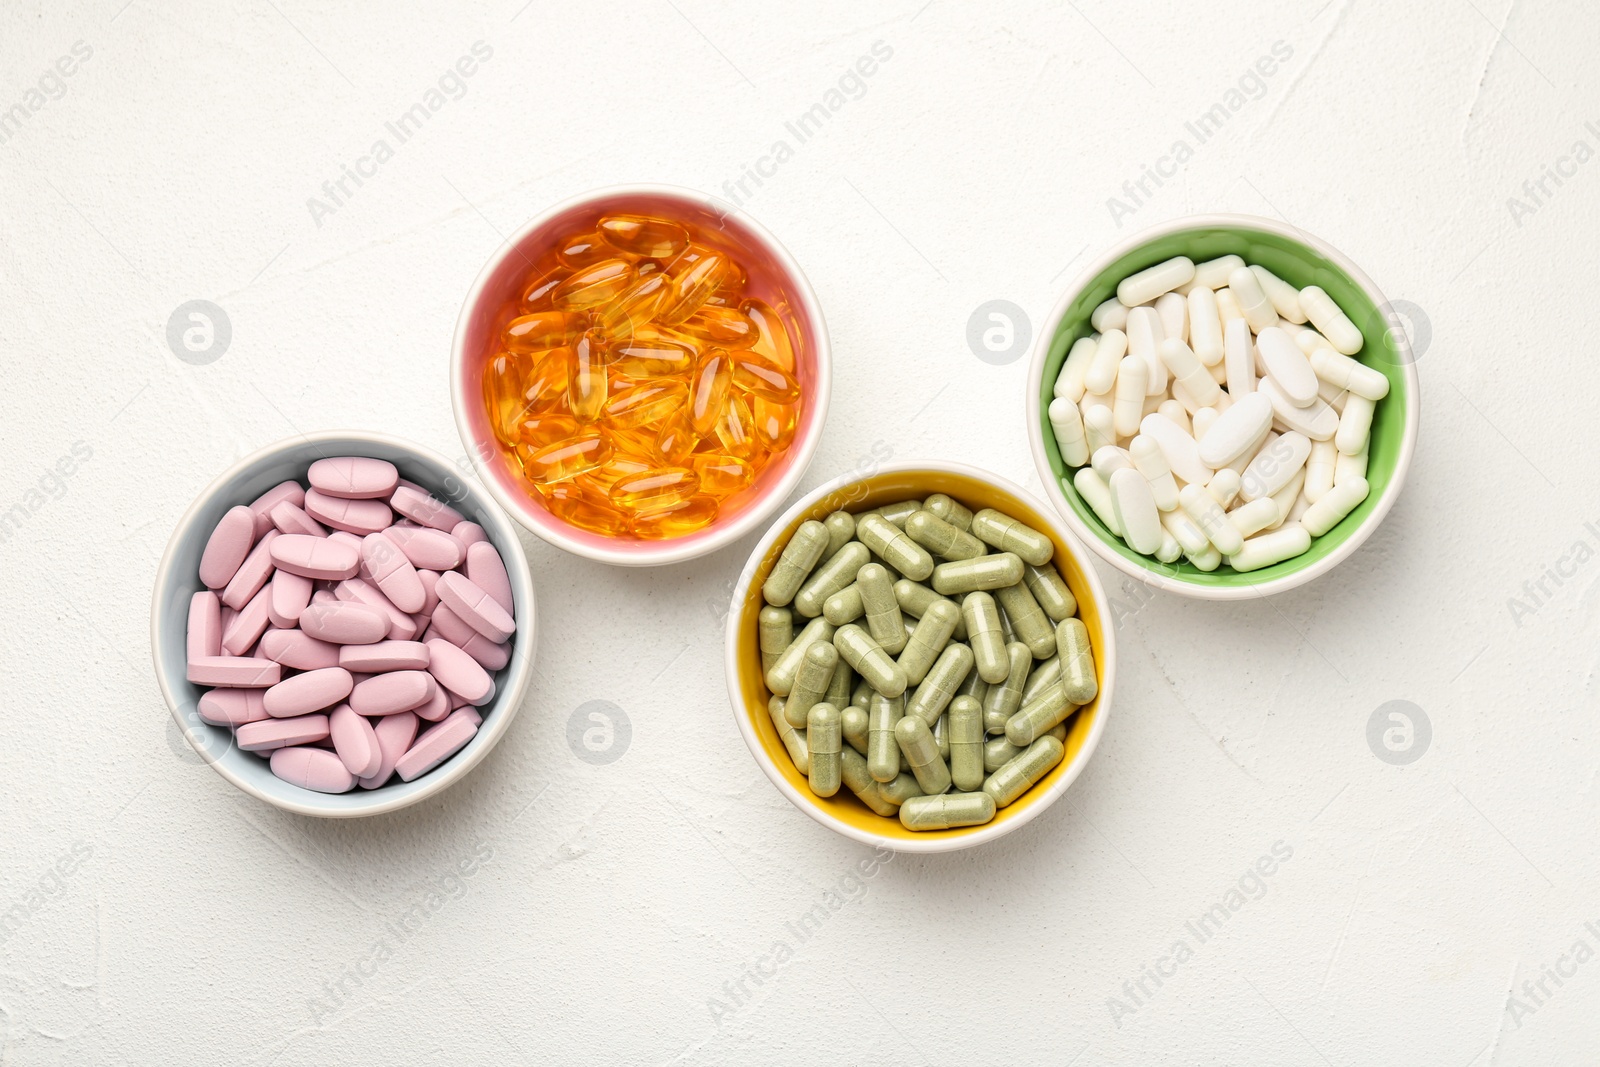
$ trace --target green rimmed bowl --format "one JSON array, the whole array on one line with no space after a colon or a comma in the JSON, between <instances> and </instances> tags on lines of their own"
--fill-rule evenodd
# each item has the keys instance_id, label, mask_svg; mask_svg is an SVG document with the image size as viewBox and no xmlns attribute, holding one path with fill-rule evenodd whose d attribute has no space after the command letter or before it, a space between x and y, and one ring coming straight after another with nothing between
<instances>
[{"instance_id":1,"label":"green rimmed bowl","mask_svg":"<svg viewBox=\"0 0 1600 1067\"><path fill-rule=\"evenodd\" d=\"M1420 415L1420 392L1413 351L1381 291L1354 263L1325 242L1283 222L1253 216L1216 214L1181 218L1144 231L1111 249L1080 276L1055 305L1036 343L1025 394L1026 421L1031 450L1047 496L1071 529L1113 568L1158 588L1198 599L1237 600L1282 592L1317 578L1351 555L1376 529L1398 498L1415 451ZM1232 253L1267 269L1297 288L1321 286L1360 328L1366 342L1355 358L1383 373L1390 382L1390 393L1377 404L1371 429L1367 499L1300 556L1245 574L1224 564L1212 572L1201 571L1184 560L1169 565L1135 552L1104 525L1073 487L1070 470L1060 455L1047 416L1054 383L1072 343L1093 332L1089 317L1096 306L1114 295L1120 279L1174 256L1187 256L1198 263Z\"/></svg>"}]
</instances>

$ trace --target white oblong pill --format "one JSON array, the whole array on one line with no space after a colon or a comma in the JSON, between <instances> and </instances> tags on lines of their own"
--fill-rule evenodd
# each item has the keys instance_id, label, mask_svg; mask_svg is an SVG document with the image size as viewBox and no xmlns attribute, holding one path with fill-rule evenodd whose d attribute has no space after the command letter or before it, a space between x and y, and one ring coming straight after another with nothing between
<instances>
[{"instance_id":1,"label":"white oblong pill","mask_svg":"<svg viewBox=\"0 0 1600 1067\"><path fill-rule=\"evenodd\" d=\"M1114 416L1111 408L1101 403L1088 408L1083 417L1086 437L1086 447L1091 455L1103 447L1116 444L1117 439Z\"/></svg>"},{"instance_id":2,"label":"white oblong pill","mask_svg":"<svg viewBox=\"0 0 1600 1067\"><path fill-rule=\"evenodd\" d=\"M1316 286L1308 286L1300 291L1300 303L1310 322L1329 342L1336 350L1345 355L1352 356L1361 350L1364 339L1360 331L1351 320L1324 290Z\"/></svg>"},{"instance_id":3,"label":"white oblong pill","mask_svg":"<svg viewBox=\"0 0 1600 1067\"><path fill-rule=\"evenodd\" d=\"M1072 484L1078 493L1111 532L1120 536L1121 530L1117 520L1110 496L1110 491L1104 480L1090 467L1084 466L1073 475Z\"/></svg>"},{"instance_id":4,"label":"white oblong pill","mask_svg":"<svg viewBox=\"0 0 1600 1067\"><path fill-rule=\"evenodd\" d=\"M1310 453L1311 441L1302 434L1292 431L1281 436L1269 446L1259 452L1242 474L1240 494L1245 502L1277 494L1297 475L1303 476L1303 470Z\"/></svg>"},{"instance_id":5,"label":"white oblong pill","mask_svg":"<svg viewBox=\"0 0 1600 1067\"><path fill-rule=\"evenodd\" d=\"M1257 350L1263 370L1298 407L1309 406L1317 397L1319 382L1310 362L1288 334L1278 327L1270 327L1261 331L1257 339Z\"/></svg>"},{"instance_id":6,"label":"white oblong pill","mask_svg":"<svg viewBox=\"0 0 1600 1067\"><path fill-rule=\"evenodd\" d=\"M1140 271L1122 280L1117 287L1117 298L1129 308L1146 303L1191 281L1195 274L1195 264L1187 257L1179 256L1162 262Z\"/></svg>"},{"instance_id":7,"label":"white oblong pill","mask_svg":"<svg viewBox=\"0 0 1600 1067\"><path fill-rule=\"evenodd\" d=\"M1270 399L1259 393L1249 393L1235 402L1228 410L1220 415L1198 442L1199 459L1208 466L1216 468L1228 465L1261 440L1270 429L1274 413Z\"/></svg>"},{"instance_id":8,"label":"white oblong pill","mask_svg":"<svg viewBox=\"0 0 1600 1067\"><path fill-rule=\"evenodd\" d=\"M1258 392L1267 396L1272 405L1275 418L1281 421L1291 430L1303 434L1312 440L1328 440L1333 438L1339 427L1341 415L1319 397L1306 407L1301 407L1288 397L1271 378L1261 378L1258 383Z\"/></svg>"},{"instance_id":9,"label":"white oblong pill","mask_svg":"<svg viewBox=\"0 0 1600 1067\"><path fill-rule=\"evenodd\" d=\"M1212 471L1200 458L1197 444L1192 436L1166 415L1159 413L1145 417L1141 422L1140 432L1154 441L1160 448L1172 473L1186 482L1203 484L1211 478Z\"/></svg>"},{"instance_id":10,"label":"white oblong pill","mask_svg":"<svg viewBox=\"0 0 1600 1067\"><path fill-rule=\"evenodd\" d=\"M1148 555L1159 551L1163 538L1163 529L1156 504L1148 483L1139 471L1129 466L1115 471L1108 482L1113 510L1124 539L1133 550Z\"/></svg>"}]
</instances>

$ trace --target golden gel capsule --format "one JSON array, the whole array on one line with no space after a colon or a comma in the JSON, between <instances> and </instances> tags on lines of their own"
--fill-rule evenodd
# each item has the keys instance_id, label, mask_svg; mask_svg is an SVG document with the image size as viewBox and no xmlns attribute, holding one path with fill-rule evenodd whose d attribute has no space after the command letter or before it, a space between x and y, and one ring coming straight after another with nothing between
<instances>
[{"instance_id":1,"label":"golden gel capsule","mask_svg":"<svg viewBox=\"0 0 1600 1067\"><path fill-rule=\"evenodd\" d=\"M610 489L610 502L616 506L631 511L649 511L679 503L695 495L699 488L698 476L688 468L654 468L623 476Z\"/></svg>"},{"instance_id":2,"label":"golden gel capsule","mask_svg":"<svg viewBox=\"0 0 1600 1067\"><path fill-rule=\"evenodd\" d=\"M939 598L929 605L907 640L898 662L909 684L920 685L937 659L949 644L960 616L960 611L953 602Z\"/></svg>"},{"instance_id":3,"label":"golden gel capsule","mask_svg":"<svg viewBox=\"0 0 1600 1067\"><path fill-rule=\"evenodd\" d=\"M649 379L627 387L609 396L604 408L604 415L608 429L621 429L634 430L661 422L673 412L682 408L687 403L688 391L682 382L660 379Z\"/></svg>"},{"instance_id":4,"label":"golden gel capsule","mask_svg":"<svg viewBox=\"0 0 1600 1067\"><path fill-rule=\"evenodd\" d=\"M678 466L685 462L698 442L701 435L695 433L684 413L679 412L668 419L662 426L651 449L651 455L665 465Z\"/></svg>"},{"instance_id":5,"label":"golden gel capsule","mask_svg":"<svg viewBox=\"0 0 1600 1067\"><path fill-rule=\"evenodd\" d=\"M785 701L783 697L775 695L769 699L768 711L770 717L781 741L785 746L797 770L802 774L809 774L810 764L809 748L805 737L789 724L784 712Z\"/></svg>"},{"instance_id":6,"label":"golden gel capsule","mask_svg":"<svg viewBox=\"0 0 1600 1067\"><path fill-rule=\"evenodd\" d=\"M611 458L612 450L608 440L596 432L591 435L559 442L533 453L524 460L524 469L528 477L536 482L555 482L571 478L600 466Z\"/></svg>"},{"instance_id":7,"label":"golden gel capsule","mask_svg":"<svg viewBox=\"0 0 1600 1067\"><path fill-rule=\"evenodd\" d=\"M795 610L803 617L814 617L821 614L827 598L846 587L863 567L869 562L870 552L858 542L851 542L823 561L804 582L793 601Z\"/></svg>"},{"instance_id":8,"label":"golden gel capsule","mask_svg":"<svg viewBox=\"0 0 1600 1067\"><path fill-rule=\"evenodd\" d=\"M653 336L645 337L637 329L630 338L618 341L610 346L611 361L608 365L612 372L624 377L636 379L656 378L684 375L691 371L697 357L694 350L690 346Z\"/></svg>"},{"instance_id":9,"label":"golden gel capsule","mask_svg":"<svg viewBox=\"0 0 1600 1067\"><path fill-rule=\"evenodd\" d=\"M868 714L865 708L851 704L844 707L841 713L841 729L845 742L864 757L867 753L868 741Z\"/></svg>"},{"instance_id":10,"label":"golden gel capsule","mask_svg":"<svg viewBox=\"0 0 1600 1067\"><path fill-rule=\"evenodd\" d=\"M612 300L633 285L638 276L638 268L625 260L613 258L600 261L577 271L553 290L551 295L552 303L557 309L570 312L591 308Z\"/></svg>"},{"instance_id":11,"label":"golden gel capsule","mask_svg":"<svg viewBox=\"0 0 1600 1067\"><path fill-rule=\"evenodd\" d=\"M814 642L805 652L788 698L786 713L791 725L797 728L804 728L811 707L819 703L823 703L835 666L839 661L837 650L829 642Z\"/></svg>"},{"instance_id":12,"label":"golden gel capsule","mask_svg":"<svg viewBox=\"0 0 1600 1067\"><path fill-rule=\"evenodd\" d=\"M761 449L756 439L753 418L749 406L741 396L728 396L728 402L722 416L718 419L714 428L715 436L725 452L750 462Z\"/></svg>"},{"instance_id":13,"label":"golden gel capsule","mask_svg":"<svg viewBox=\"0 0 1600 1067\"><path fill-rule=\"evenodd\" d=\"M891 782L899 772L900 752L894 733L896 726L903 716L905 704L903 696L887 697L875 691L869 696L867 708L868 722L867 761L871 777L878 782Z\"/></svg>"},{"instance_id":14,"label":"golden gel capsule","mask_svg":"<svg viewBox=\"0 0 1600 1067\"><path fill-rule=\"evenodd\" d=\"M788 449L797 431L800 408L800 404L779 404L753 395L751 409L754 438L759 447L769 452L780 453Z\"/></svg>"},{"instance_id":15,"label":"golden gel capsule","mask_svg":"<svg viewBox=\"0 0 1600 1067\"><path fill-rule=\"evenodd\" d=\"M842 773L842 736L841 713L829 703L819 703L812 706L808 714L807 739L810 761L809 782L812 792L821 797L833 796L840 788Z\"/></svg>"},{"instance_id":16,"label":"golden gel capsule","mask_svg":"<svg viewBox=\"0 0 1600 1067\"><path fill-rule=\"evenodd\" d=\"M962 614L968 630L968 639L979 678L992 684L1003 682L1008 675L1009 667L999 613L993 597L986 592L979 591L967 594L962 603Z\"/></svg>"},{"instance_id":17,"label":"golden gel capsule","mask_svg":"<svg viewBox=\"0 0 1600 1067\"><path fill-rule=\"evenodd\" d=\"M580 425L572 416L555 413L529 414L517 422L515 429L515 448L519 455L530 454L559 441L578 436L581 431Z\"/></svg>"},{"instance_id":18,"label":"golden gel capsule","mask_svg":"<svg viewBox=\"0 0 1600 1067\"><path fill-rule=\"evenodd\" d=\"M758 337L754 322L743 312L735 308L703 305L700 309L675 327L683 333L704 339L709 343L732 349L747 349Z\"/></svg>"},{"instance_id":19,"label":"golden gel capsule","mask_svg":"<svg viewBox=\"0 0 1600 1067\"><path fill-rule=\"evenodd\" d=\"M901 751L905 756L920 788L927 795L940 795L951 786L950 771L939 753L937 744L927 723L909 712L895 724L894 735Z\"/></svg>"},{"instance_id":20,"label":"golden gel capsule","mask_svg":"<svg viewBox=\"0 0 1600 1067\"><path fill-rule=\"evenodd\" d=\"M926 550L916 543L881 514L869 512L858 517L856 533L861 543L874 552L907 578L918 581L928 578L935 570L933 559Z\"/></svg>"},{"instance_id":21,"label":"golden gel capsule","mask_svg":"<svg viewBox=\"0 0 1600 1067\"><path fill-rule=\"evenodd\" d=\"M1015 641L1006 646L1008 673L1006 679L1001 683L991 686L983 703L983 725L986 732L995 733L1003 731L1007 722L1021 707L1024 688L1033 665L1033 655L1028 645Z\"/></svg>"},{"instance_id":22,"label":"golden gel capsule","mask_svg":"<svg viewBox=\"0 0 1600 1067\"><path fill-rule=\"evenodd\" d=\"M604 242L598 232L590 231L569 236L558 244L556 251L556 259L570 271L581 270L605 260L618 258L616 249Z\"/></svg>"},{"instance_id":23,"label":"golden gel capsule","mask_svg":"<svg viewBox=\"0 0 1600 1067\"><path fill-rule=\"evenodd\" d=\"M1026 586L1026 565L1023 582L995 590L993 595L1002 613L1002 620L1009 624L1016 638L1026 645L1036 658L1043 659L1055 654L1057 650L1054 627Z\"/></svg>"},{"instance_id":24,"label":"golden gel capsule","mask_svg":"<svg viewBox=\"0 0 1600 1067\"><path fill-rule=\"evenodd\" d=\"M1062 675L1063 692L1068 700L1077 705L1084 705L1093 700L1098 691L1093 653L1086 625L1075 617L1058 624L1056 631Z\"/></svg>"},{"instance_id":25,"label":"golden gel capsule","mask_svg":"<svg viewBox=\"0 0 1600 1067\"><path fill-rule=\"evenodd\" d=\"M520 316L511 320L503 335L504 346L514 352L534 352L557 348L575 342L589 326L588 319L585 315L563 311L546 311Z\"/></svg>"},{"instance_id":26,"label":"golden gel capsule","mask_svg":"<svg viewBox=\"0 0 1600 1067\"><path fill-rule=\"evenodd\" d=\"M690 464L699 477L701 486L704 491L716 496L727 496L747 488L754 481L754 468L744 460L732 455L713 452L697 452L690 457Z\"/></svg>"},{"instance_id":27,"label":"golden gel capsule","mask_svg":"<svg viewBox=\"0 0 1600 1067\"><path fill-rule=\"evenodd\" d=\"M901 653L907 642L907 636L900 609L894 594L893 581L887 568L880 564L868 563L858 569L855 583L871 637L886 651L892 655Z\"/></svg>"},{"instance_id":28,"label":"golden gel capsule","mask_svg":"<svg viewBox=\"0 0 1600 1067\"><path fill-rule=\"evenodd\" d=\"M545 311L551 309L551 296L555 288L571 274L569 270L557 267L535 277L525 288L521 303L525 312Z\"/></svg>"},{"instance_id":29,"label":"golden gel capsule","mask_svg":"<svg viewBox=\"0 0 1600 1067\"><path fill-rule=\"evenodd\" d=\"M515 356L510 353L503 353L492 358L485 367L483 378L484 401L490 415L491 426L499 440L514 444L516 440L516 424L524 409L525 403L522 396L522 373Z\"/></svg>"},{"instance_id":30,"label":"golden gel capsule","mask_svg":"<svg viewBox=\"0 0 1600 1067\"><path fill-rule=\"evenodd\" d=\"M732 381L733 369L727 352L719 348L711 348L704 353L696 367L690 393L689 422L697 436L704 436L712 432L722 414Z\"/></svg>"},{"instance_id":31,"label":"golden gel capsule","mask_svg":"<svg viewBox=\"0 0 1600 1067\"><path fill-rule=\"evenodd\" d=\"M763 596L767 603L776 606L785 606L791 603L824 552L829 541L826 527L816 520L807 520L798 527L787 543L764 583L762 589Z\"/></svg>"},{"instance_id":32,"label":"golden gel capsule","mask_svg":"<svg viewBox=\"0 0 1600 1067\"><path fill-rule=\"evenodd\" d=\"M736 350L730 353L733 369L733 383L736 388L777 404L790 404L798 400L801 394L799 382L787 371L768 358L748 350Z\"/></svg>"},{"instance_id":33,"label":"golden gel capsule","mask_svg":"<svg viewBox=\"0 0 1600 1067\"><path fill-rule=\"evenodd\" d=\"M972 668L973 656L969 646L953 642L945 648L907 703L907 715L917 717L930 726L941 715Z\"/></svg>"},{"instance_id":34,"label":"golden gel capsule","mask_svg":"<svg viewBox=\"0 0 1600 1067\"><path fill-rule=\"evenodd\" d=\"M570 525L606 536L618 536L628 532L628 524L624 516L609 507L596 503L586 493L576 492L569 482L540 488L540 496L549 512Z\"/></svg>"},{"instance_id":35,"label":"golden gel capsule","mask_svg":"<svg viewBox=\"0 0 1600 1067\"><path fill-rule=\"evenodd\" d=\"M660 306L673 296L674 283L670 277L659 273L638 276L636 281L614 299L598 307L594 312L597 325L608 336L615 337L629 335L638 327L650 322Z\"/></svg>"},{"instance_id":36,"label":"golden gel capsule","mask_svg":"<svg viewBox=\"0 0 1600 1067\"><path fill-rule=\"evenodd\" d=\"M536 352L523 356L530 366L523 378L523 390L524 412L542 412L556 410L569 414L568 395L576 361L576 351L571 345Z\"/></svg>"},{"instance_id":37,"label":"golden gel capsule","mask_svg":"<svg viewBox=\"0 0 1600 1067\"><path fill-rule=\"evenodd\" d=\"M969 532L973 516L973 512L957 501L945 494L932 494L924 503L924 509L946 522L965 532Z\"/></svg>"},{"instance_id":38,"label":"golden gel capsule","mask_svg":"<svg viewBox=\"0 0 1600 1067\"><path fill-rule=\"evenodd\" d=\"M1058 623L1073 616L1076 612L1076 599L1055 567L1049 564L1038 567L1025 564L1023 582L1040 607L1052 621Z\"/></svg>"},{"instance_id":39,"label":"golden gel capsule","mask_svg":"<svg viewBox=\"0 0 1600 1067\"><path fill-rule=\"evenodd\" d=\"M740 305L740 310L750 319L757 329L758 338L748 345L749 349L767 357L784 370L792 374L796 367L796 360L786 326L770 306L758 299L750 299Z\"/></svg>"},{"instance_id":40,"label":"golden gel capsule","mask_svg":"<svg viewBox=\"0 0 1600 1067\"><path fill-rule=\"evenodd\" d=\"M957 696L952 702L946 714L950 773L955 789L973 791L981 788L984 779L983 756L984 731L983 722L983 710L977 700L969 696Z\"/></svg>"},{"instance_id":41,"label":"golden gel capsule","mask_svg":"<svg viewBox=\"0 0 1600 1067\"><path fill-rule=\"evenodd\" d=\"M841 777L845 786L870 809L880 816L893 817L897 814L896 807L885 800L879 794L878 783L871 777L865 758L851 747L841 751Z\"/></svg>"},{"instance_id":42,"label":"golden gel capsule","mask_svg":"<svg viewBox=\"0 0 1600 1067\"><path fill-rule=\"evenodd\" d=\"M903 671L889 654L874 642L867 632L854 623L839 627L834 636L834 642L840 654L848 664L881 694L891 697L900 696L906 689L906 678Z\"/></svg>"},{"instance_id":43,"label":"golden gel capsule","mask_svg":"<svg viewBox=\"0 0 1600 1067\"><path fill-rule=\"evenodd\" d=\"M657 317L659 322L668 326L680 324L701 308L712 294L729 275L727 259L719 253L705 252L680 268L674 275L676 286L673 299L662 306ZM685 257L693 252L692 247Z\"/></svg>"},{"instance_id":44,"label":"golden gel capsule","mask_svg":"<svg viewBox=\"0 0 1600 1067\"><path fill-rule=\"evenodd\" d=\"M984 791L912 798L907 800L899 809L899 818L905 828L915 831L933 831L988 823L995 817L996 806L992 797Z\"/></svg>"},{"instance_id":45,"label":"golden gel capsule","mask_svg":"<svg viewBox=\"0 0 1600 1067\"><path fill-rule=\"evenodd\" d=\"M652 540L680 537L709 526L717 517L719 505L713 497L698 495L673 505L640 512L633 517L630 528L635 537Z\"/></svg>"},{"instance_id":46,"label":"golden gel capsule","mask_svg":"<svg viewBox=\"0 0 1600 1067\"><path fill-rule=\"evenodd\" d=\"M986 554L988 548L975 537L948 523L924 509L914 513L907 518L904 525L905 534L931 554L944 560L958 560L974 558Z\"/></svg>"},{"instance_id":47,"label":"golden gel capsule","mask_svg":"<svg viewBox=\"0 0 1600 1067\"><path fill-rule=\"evenodd\" d=\"M670 259L684 251L689 246L689 235L684 226L670 220L635 214L618 214L601 217L597 228L600 237L614 249L636 256L655 259Z\"/></svg>"},{"instance_id":48,"label":"golden gel capsule","mask_svg":"<svg viewBox=\"0 0 1600 1067\"><path fill-rule=\"evenodd\" d=\"M592 330L585 333L572 348L574 358L568 390L568 404L574 417L583 422L594 422L602 413L609 394L609 377L603 364L604 351L603 340Z\"/></svg>"},{"instance_id":49,"label":"golden gel capsule","mask_svg":"<svg viewBox=\"0 0 1600 1067\"><path fill-rule=\"evenodd\" d=\"M1046 776L1064 757L1063 743L1053 736L1042 736L1023 752L992 773L982 786L983 792L992 798L996 807L1007 807Z\"/></svg>"},{"instance_id":50,"label":"golden gel capsule","mask_svg":"<svg viewBox=\"0 0 1600 1067\"><path fill-rule=\"evenodd\" d=\"M1054 544L1046 535L994 509L984 509L974 515L971 526L971 533L1000 552L1014 553L1026 563L1041 567L1050 563L1054 553Z\"/></svg>"}]
</instances>

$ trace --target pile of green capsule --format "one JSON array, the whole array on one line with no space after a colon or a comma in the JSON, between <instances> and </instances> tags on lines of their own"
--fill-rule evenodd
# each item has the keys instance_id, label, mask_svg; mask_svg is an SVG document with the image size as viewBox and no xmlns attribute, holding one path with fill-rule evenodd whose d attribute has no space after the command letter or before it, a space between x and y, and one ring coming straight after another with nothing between
<instances>
[{"instance_id":1,"label":"pile of green capsule","mask_svg":"<svg viewBox=\"0 0 1600 1067\"><path fill-rule=\"evenodd\" d=\"M1053 565L1054 545L1046 535L994 509L974 511L940 493L852 514L841 510L801 524L782 551L761 591L767 604L758 615L759 641L772 721L789 754L815 794L827 798L845 787L879 816L897 817L909 830L937 830L985 823L1028 791L1065 757L1066 720L1097 695L1096 671L1087 628L1076 616L1077 601Z\"/></svg>"}]
</instances>

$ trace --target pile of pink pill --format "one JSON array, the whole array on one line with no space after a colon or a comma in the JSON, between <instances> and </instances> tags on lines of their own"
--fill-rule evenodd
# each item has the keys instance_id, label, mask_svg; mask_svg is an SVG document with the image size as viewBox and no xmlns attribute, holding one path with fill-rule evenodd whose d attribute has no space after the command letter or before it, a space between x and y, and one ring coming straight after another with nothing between
<instances>
[{"instance_id":1,"label":"pile of pink pill","mask_svg":"<svg viewBox=\"0 0 1600 1067\"><path fill-rule=\"evenodd\" d=\"M225 513L206 543L197 571L205 590L192 594L187 622L187 678L208 689L198 700L197 715L211 725L232 727L237 747L269 759L272 774L301 787L327 793L379 788L396 775L408 783L443 763L472 740L483 720L476 709L494 698L494 673L509 662L515 603L504 561L481 529L413 483L401 480L394 464L367 456L318 459L307 471L308 489L292 479Z\"/></svg>"}]
</instances>

